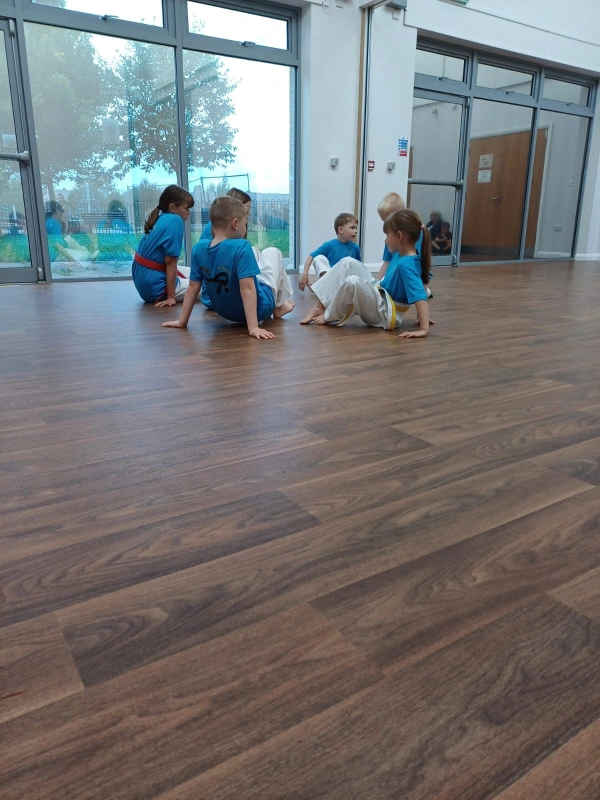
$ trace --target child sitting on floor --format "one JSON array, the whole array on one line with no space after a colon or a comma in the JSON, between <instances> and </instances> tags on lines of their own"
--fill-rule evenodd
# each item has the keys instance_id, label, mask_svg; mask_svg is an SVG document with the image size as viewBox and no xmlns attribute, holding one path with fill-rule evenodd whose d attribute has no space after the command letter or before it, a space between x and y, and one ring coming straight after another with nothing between
<instances>
[{"instance_id":1,"label":"child sitting on floor","mask_svg":"<svg viewBox=\"0 0 600 800\"><path fill-rule=\"evenodd\" d=\"M355 241L357 236L358 221L354 214L342 213L335 219L334 228L336 235L336 239L327 241L309 255L305 263L303 273L298 283L299 288L303 292L308 282L308 273L311 265L314 265L318 278L344 258L349 257L362 261L360 249Z\"/></svg>"},{"instance_id":2,"label":"child sitting on floor","mask_svg":"<svg viewBox=\"0 0 600 800\"><path fill-rule=\"evenodd\" d=\"M399 334L405 338L422 338L427 336L429 329L429 316L426 285L429 279L429 270L431 262L431 242L428 230L422 230L422 223L418 215L413 211L405 209L390 215L385 222L386 244L392 257L380 284L374 282L367 267L354 259L347 258L340 262L315 283L312 288L319 301L300 324L308 324L313 321L319 324L328 323L342 325L355 314L369 325L390 330L400 326L403 314L407 311L410 305L415 304L419 321L419 331L409 331ZM422 234L423 248L419 258L415 246Z\"/></svg>"},{"instance_id":3,"label":"child sitting on floor","mask_svg":"<svg viewBox=\"0 0 600 800\"><path fill-rule=\"evenodd\" d=\"M273 339L276 335L259 327L259 322L272 316L278 319L293 310L294 304L291 299L292 289L279 252L273 248L277 257L263 259L259 269L251 244L245 239L248 211L239 200L226 196L215 199L209 211L214 234L212 241L202 240L192 250L192 263L189 286L185 296L179 320L165 323L162 327L186 328L202 285L206 285L212 306L219 315L234 322L246 322L249 335L257 339Z\"/></svg>"}]
</instances>

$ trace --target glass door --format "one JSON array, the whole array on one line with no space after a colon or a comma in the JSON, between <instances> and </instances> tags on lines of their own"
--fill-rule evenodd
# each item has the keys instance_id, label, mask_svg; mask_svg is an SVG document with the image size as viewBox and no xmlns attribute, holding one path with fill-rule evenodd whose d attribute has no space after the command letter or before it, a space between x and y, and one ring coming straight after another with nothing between
<instances>
[{"instance_id":1,"label":"glass door","mask_svg":"<svg viewBox=\"0 0 600 800\"><path fill-rule=\"evenodd\" d=\"M464 163L464 143L466 131L465 99L423 90L417 90L414 98L409 170L408 206L418 212L431 233L433 262L434 266L448 266L457 263L458 239L456 235L462 198Z\"/></svg>"},{"instance_id":2,"label":"glass door","mask_svg":"<svg viewBox=\"0 0 600 800\"><path fill-rule=\"evenodd\" d=\"M31 164L17 79L17 60L15 56L16 32L13 21L0 19L0 283L35 282L42 276L41 258L35 247L36 241L32 226L34 216L32 200ZM32 250L37 252L32 258ZM41 274L37 274L39 265Z\"/></svg>"}]
</instances>

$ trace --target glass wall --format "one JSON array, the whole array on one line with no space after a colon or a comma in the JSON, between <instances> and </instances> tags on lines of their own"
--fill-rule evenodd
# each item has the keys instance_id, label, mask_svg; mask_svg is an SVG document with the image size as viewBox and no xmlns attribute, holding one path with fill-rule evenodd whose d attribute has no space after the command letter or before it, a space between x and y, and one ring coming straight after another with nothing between
<instances>
[{"instance_id":1,"label":"glass wall","mask_svg":"<svg viewBox=\"0 0 600 800\"><path fill-rule=\"evenodd\" d=\"M589 127L590 119L549 111L541 111L539 116L537 144L529 212L525 257L530 258L568 258L572 253Z\"/></svg>"},{"instance_id":2,"label":"glass wall","mask_svg":"<svg viewBox=\"0 0 600 800\"><path fill-rule=\"evenodd\" d=\"M466 200L461 247L461 260L468 261L510 260L519 258L532 132L533 110L526 107L476 99L473 105L469 151L469 163L466 186Z\"/></svg>"},{"instance_id":3,"label":"glass wall","mask_svg":"<svg viewBox=\"0 0 600 800\"><path fill-rule=\"evenodd\" d=\"M33 107L46 216L45 220L53 277L107 277L129 274L136 243L142 233L145 216L156 205L162 188L177 181L178 149L175 76L175 57L173 48L42 25L26 23L26 36Z\"/></svg>"},{"instance_id":4,"label":"glass wall","mask_svg":"<svg viewBox=\"0 0 600 800\"><path fill-rule=\"evenodd\" d=\"M532 63L518 62L435 42L418 41L409 172L409 202L425 219L432 215L447 222L445 230L452 233L450 251L453 263L529 259L567 259L574 255L591 121L594 115L597 85L592 79L555 72Z\"/></svg>"},{"instance_id":5,"label":"glass wall","mask_svg":"<svg viewBox=\"0 0 600 800\"><path fill-rule=\"evenodd\" d=\"M15 77L0 57L0 265L31 264L31 252L38 268L54 280L130 277L132 259L146 219L166 185L178 182L193 194L196 202L186 232L184 260L208 220L212 199L235 186L249 192L253 201L248 238L261 249L273 245L281 249L285 262L294 264L294 181L296 74L299 61L296 10L275 5L183 0L21 0L16 4L24 22L24 41L19 30L9 38L9 23L0 21L0 56L4 37L16 42ZM2 111L11 108L10 87L22 83L29 116L15 111L15 120L27 116L26 133L16 132L12 117ZM35 231L30 254L26 218L29 213ZM49 263L37 263L47 260L41 239L47 240Z\"/></svg>"},{"instance_id":6,"label":"glass wall","mask_svg":"<svg viewBox=\"0 0 600 800\"><path fill-rule=\"evenodd\" d=\"M192 242L198 240L203 223L207 222L210 205L216 196L236 187L250 193L253 200L248 237L260 250L272 246L279 247L287 264L293 255L291 215L293 189L292 180L292 139L293 71L285 66L215 56L184 50L184 68L186 92L186 132L189 184L196 201L192 223ZM268 125L259 111L263 106L266 89L277 114L268 113ZM206 125L205 111L207 107L219 110L212 122L222 119L226 124Z\"/></svg>"}]
</instances>

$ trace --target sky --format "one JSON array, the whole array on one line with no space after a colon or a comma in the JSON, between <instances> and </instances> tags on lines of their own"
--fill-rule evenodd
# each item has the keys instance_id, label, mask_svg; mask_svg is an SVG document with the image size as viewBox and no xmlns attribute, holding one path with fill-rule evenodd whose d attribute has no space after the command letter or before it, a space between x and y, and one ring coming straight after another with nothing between
<instances>
[{"instance_id":1,"label":"sky","mask_svg":"<svg viewBox=\"0 0 600 800\"><path fill-rule=\"evenodd\" d=\"M231 82L237 84L231 95L235 112L228 120L231 126L238 130L234 140L237 150L235 162L209 172L196 171L188 177L194 186L201 174L205 179L214 176L250 173L250 192L288 194L290 183L290 67L233 58L221 58ZM285 46L285 32L280 21L249 14L245 14L198 3L190 3L190 29L203 27L204 34L224 37L237 41L241 39L276 46ZM127 18L133 21L145 21L151 24L161 24L161 0L127 0L126 6L123 0L67 0L67 6L70 10L115 14L125 19L122 8L126 7ZM126 41L94 34L92 41L99 55L110 63L127 47ZM143 176L162 184L171 178L158 169L154 174Z\"/></svg>"}]
</instances>

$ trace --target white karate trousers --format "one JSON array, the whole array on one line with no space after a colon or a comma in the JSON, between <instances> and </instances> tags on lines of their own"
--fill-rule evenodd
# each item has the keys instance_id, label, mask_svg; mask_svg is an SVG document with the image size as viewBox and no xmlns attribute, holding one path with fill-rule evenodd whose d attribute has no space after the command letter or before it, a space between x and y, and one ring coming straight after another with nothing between
<instances>
[{"instance_id":1,"label":"white karate trousers","mask_svg":"<svg viewBox=\"0 0 600 800\"><path fill-rule=\"evenodd\" d=\"M324 316L327 322L342 325L355 314L370 326L393 330L402 324L402 314L408 310L409 306L395 303L389 294L375 282L369 269L363 264L355 259L345 258L324 274L312 287L313 292L326 309Z\"/></svg>"}]
</instances>

